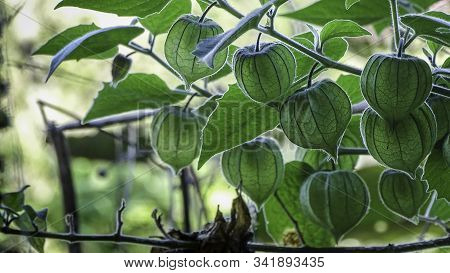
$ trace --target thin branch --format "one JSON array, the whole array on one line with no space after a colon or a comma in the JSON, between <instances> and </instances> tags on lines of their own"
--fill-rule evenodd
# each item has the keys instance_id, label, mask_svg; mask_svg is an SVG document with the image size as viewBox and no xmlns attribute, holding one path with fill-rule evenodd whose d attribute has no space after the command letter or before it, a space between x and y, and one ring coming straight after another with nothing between
<instances>
[{"instance_id":1,"label":"thin branch","mask_svg":"<svg viewBox=\"0 0 450 273\"><path fill-rule=\"evenodd\" d=\"M75 234L76 232L74 221L74 219L73 214L69 214L65 216L65 220L67 227L68 225L68 230L69 234Z\"/></svg>"},{"instance_id":2,"label":"thin branch","mask_svg":"<svg viewBox=\"0 0 450 273\"><path fill-rule=\"evenodd\" d=\"M414 35L411 36L406 42L403 48L404 48L405 51L417 37L418 36L414 34Z\"/></svg>"},{"instance_id":3,"label":"thin branch","mask_svg":"<svg viewBox=\"0 0 450 273\"><path fill-rule=\"evenodd\" d=\"M189 168L189 171L192 178L192 183L194 187L200 202L200 213L204 215L205 219L205 221L208 221L208 215L205 203L201 190L199 180L195 172L191 165Z\"/></svg>"},{"instance_id":4,"label":"thin branch","mask_svg":"<svg viewBox=\"0 0 450 273\"><path fill-rule=\"evenodd\" d=\"M433 93L444 96L449 98L450 96L450 89L442 86L437 85L433 85L432 92Z\"/></svg>"},{"instance_id":5,"label":"thin branch","mask_svg":"<svg viewBox=\"0 0 450 273\"><path fill-rule=\"evenodd\" d=\"M126 207L126 203L125 199L122 199L120 208L117 210L116 217L116 228L115 235L119 237L122 235L123 221L123 213Z\"/></svg>"},{"instance_id":6,"label":"thin branch","mask_svg":"<svg viewBox=\"0 0 450 273\"><path fill-rule=\"evenodd\" d=\"M278 193L278 191L277 190L274 194L274 196L277 201L294 226L296 232L301 245L305 245L304 244L303 236L301 232L297 221L291 214L280 197Z\"/></svg>"},{"instance_id":7,"label":"thin branch","mask_svg":"<svg viewBox=\"0 0 450 273\"><path fill-rule=\"evenodd\" d=\"M279 40L291 46L297 50L314 59L319 62L323 65L328 68L332 68L336 69L353 74L358 75L362 75L362 70L354 67L350 66L334 61L329 58L314 51L308 48L296 41L275 30L271 30L270 28L266 28L258 25L257 30L273 37L274 38Z\"/></svg>"},{"instance_id":8,"label":"thin branch","mask_svg":"<svg viewBox=\"0 0 450 273\"><path fill-rule=\"evenodd\" d=\"M180 180L180 185L182 193L183 201L183 212L184 218L183 222L184 226L184 231L186 232L190 232L191 230L190 217L190 204L189 183L190 185L188 170L187 172L187 168L183 168L185 169L182 169L180 175L179 174Z\"/></svg>"},{"instance_id":9,"label":"thin branch","mask_svg":"<svg viewBox=\"0 0 450 273\"><path fill-rule=\"evenodd\" d=\"M367 149L365 148L357 148L341 147L343 148L339 148L338 153L340 155L369 155L369 153Z\"/></svg>"},{"instance_id":10,"label":"thin branch","mask_svg":"<svg viewBox=\"0 0 450 273\"><path fill-rule=\"evenodd\" d=\"M361 102L356 104L352 105L352 114L357 114L362 113L365 109L369 107L368 103L365 100Z\"/></svg>"},{"instance_id":11,"label":"thin branch","mask_svg":"<svg viewBox=\"0 0 450 273\"><path fill-rule=\"evenodd\" d=\"M395 38L394 41L395 48L398 49L399 47L400 39L399 20L398 9L397 0L390 0L391 14L392 18L392 22L394 33Z\"/></svg>"},{"instance_id":12,"label":"thin branch","mask_svg":"<svg viewBox=\"0 0 450 273\"><path fill-rule=\"evenodd\" d=\"M291 46L297 50L314 59L319 62L323 65L328 68L332 68L358 75L362 75L362 70L334 61L329 58L310 49L277 31L276 30L258 25L255 29L283 42ZM239 19L241 19L245 16L239 12L235 9L225 0L218 0L219 6L232 15Z\"/></svg>"},{"instance_id":13,"label":"thin branch","mask_svg":"<svg viewBox=\"0 0 450 273\"><path fill-rule=\"evenodd\" d=\"M127 123L138 121L150 116L156 115L159 111L159 109L154 110L146 110L136 111L129 113L122 114L110 116L81 124L81 122L77 121L72 122L64 124L65 125L58 126L58 129L62 131L89 128L101 128L116 124Z\"/></svg>"},{"instance_id":14,"label":"thin branch","mask_svg":"<svg viewBox=\"0 0 450 273\"><path fill-rule=\"evenodd\" d=\"M63 233L55 233L40 231L25 231L14 229L7 227L1 227L0 232L9 235L18 235L39 238L56 239L69 242L98 242L123 243L145 245L171 249L185 249L198 250L200 245L200 241L186 241L162 239L157 239L138 237L126 235L117 236L114 234L101 235L97 234L87 235ZM352 253L350 252L362 253L387 252L385 253L419 251L434 248L450 246L450 236L446 237L422 242L417 242L395 245L364 247L331 247L325 248L303 247L296 248L271 245L248 242L248 248L253 251L287 253Z\"/></svg>"},{"instance_id":15,"label":"thin branch","mask_svg":"<svg viewBox=\"0 0 450 273\"><path fill-rule=\"evenodd\" d=\"M165 230L162 223L162 214L158 214L158 209L154 209L152 212L151 216L155 223L158 229L163 235L166 239L172 239L172 238Z\"/></svg>"},{"instance_id":16,"label":"thin branch","mask_svg":"<svg viewBox=\"0 0 450 273\"><path fill-rule=\"evenodd\" d=\"M132 49L143 54L147 55L151 57L166 69L178 78L181 79L180 75L167 63L151 50L149 49L144 48L141 46L133 42L132 42L127 45L127 46ZM201 95L205 97L211 97L212 95L210 92L196 85L192 85L192 88L196 91Z\"/></svg>"},{"instance_id":17,"label":"thin branch","mask_svg":"<svg viewBox=\"0 0 450 273\"><path fill-rule=\"evenodd\" d=\"M450 226L448 226L445 222L440 219L436 217L429 217L419 216L419 220L422 221L433 224L440 226L443 230L445 230L447 234L450 234Z\"/></svg>"}]
</instances>

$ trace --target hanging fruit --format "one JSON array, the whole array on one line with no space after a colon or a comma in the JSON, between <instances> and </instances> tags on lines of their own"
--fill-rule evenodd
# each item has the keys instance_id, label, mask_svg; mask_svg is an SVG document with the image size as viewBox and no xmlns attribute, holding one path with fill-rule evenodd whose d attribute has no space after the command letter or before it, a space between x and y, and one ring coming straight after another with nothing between
<instances>
[{"instance_id":1,"label":"hanging fruit","mask_svg":"<svg viewBox=\"0 0 450 273\"><path fill-rule=\"evenodd\" d=\"M111 86L116 87L117 87L118 83L124 79L126 78L131 67L132 63L132 59L127 56L120 54L118 54L114 59L112 65L112 71L111 69L112 79Z\"/></svg>"},{"instance_id":2,"label":"hanging fruit","mask_svg":"<svg viewBox=\"0 0 450 273\"><path fill-rule=\"evenodd\" d=\"M296 71L296 61L294 56L288 47L280 43L260 43L260 34L256 45L248 46L240 49L235 53L233 61L234 73L240 88L247 96L256 101L262 103L279 102L283 101L286 97L290 87L295 79Z\"/></svg>"},{"instance_id":3,"label":"hanging fruit","mask_svg":"<svg viewBox=\"0 0 450 273\"><path fill-rule=\"evenodd\" d=\"M431 151L436 140L436 123L434 115L430 108L427 104L423 104L422 106L412 112L402 120L392 124L388 122L378 115L373 109L369 108L364 112L361 121L361 132L366 146L370 154L380 163L394 169L406 172L414 178L416 169Z\"/></svg>"},{"instance_id":4,"label":"hanging fruit","mask_svg":"<svg viewBox=\"0 0 450 273\"><path fill-rule=\"evenodd\" d=\"M368 211L370 201L370 197L368 189L364 181L355 173L348 171L339 170L330 172L323 171L317 172L310 176L302 186L300 192L300 201L303 212L313 221L330 231L338 244L342 237L362 220Z\"/></svg>"},{"instance_id":5,"label":"hanging fruit","mask_svg":"<svg viewBox=\"0 0 450 273\"><path fill-rule=\"evenodd\" d=\"M175 22L169 31L165 44L165 55L167 60L170 65L184 80L186 89L190 89L191 85L198 80L214 74L220 70L226 61L228 53L228 48L225 49L218 53L214 59L213 68L209 67L195 56L192 53L200 41L223 33L223 29L216 23L212 20L205 17L207 12L206 10L202 17L191 15L184 15Z\"/></svg>"},{"instance_id":6,"label":"hanging fruit","mask_svg":"<svg viewBox=\"0 0 450 273\"><path fill-rule=\"evenodd\" d=\"M283 130L290 141L299 146L306 149L321 149L325 151L337 161L337 151L345 131L351 119L352 114L351 109L351 103L346 93L335 83L329 80L323 80L298 91L287 99L283 104L280 111L280 122Z\"/></svg>"},{"instance_id":7,"label":"hanging fruit","mask_svg":"<svg viewBox=\"0 0 450 273\"><path fill-rule=\"evenodd\" d=\"M152 145L158 154L162 161L166 163L172 167L176 173L193 162L193 161L199 154L201 142L200 143L201 129L204 122L202 117L196 114L189 108L185 109L175 106L169 106L167 107L163 107L160 111L154 118L152 125Z\"/></svg>"},{"instance_id":8,"label":"hanging fruit","mask_svg":"<svg viewBox=\"0 0 450 273\"><path fill-rule=\"evenodd\" d=\"M418 223L418 216L420 208L426 200L428 196L427 192L428 188L428 183L420 178L412 179L404 173L393 170L387 170L382 173L379 182L379 192L381 200L388 209L409 221L416 224Z\"/></svg>"},{"instance_id":9,"label":"hanging fruit","mask_svg":"<svg viewBox=\"0 0 450 273\"><path fill-rule=\"evenodd\" d=\"M284 173L284 166L282 154L276 141L272 139L263 137L259 137L254 140L224 152L221 161L223 173L228 183L235 187L241 187L243 192L256 203L260 209L265 202L275 191L283 179Z\"/></svg>"},{"instance_id":10,"label":"hanging fruit","mask_svg":"<svg viewBox=\"0 0 450 273\"><path fill-rule=\"evenodd\" d=\"M365 67L361 76L361 90L365 98L371 107L384 119L391 123L407 117L410 112L421 106L430 94L432 86L432 78L430 66L424 60L408 55L391 55L375 54L369 60Z\"/></svg>"}]
</instances>

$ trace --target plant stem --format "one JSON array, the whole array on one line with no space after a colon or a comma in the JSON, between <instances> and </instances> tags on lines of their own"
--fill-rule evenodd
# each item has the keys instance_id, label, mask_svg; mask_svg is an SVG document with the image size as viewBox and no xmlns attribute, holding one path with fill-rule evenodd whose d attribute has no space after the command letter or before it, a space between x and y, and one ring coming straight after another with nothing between
<instances>
[{"instance_id":1,"label":"plant stem","mask_svg":"<svg viewBox=\"0 0 450 273\"><path fill-rule=\"evenodd\" d=\"M410 39L409 37L409 40L406 41L404 46L403 49L406 50L409 46L415 39L417 37L414 33L413 37L412 35Z\"/></svg>"},{"instance_id":2,"label":"plant stem","mask_svg":"<svg viewBox=\"0 0 450 273\"><path fill-rule=\"evenodd\" d=\"M432 93L433 93L450 98L450 89L442 86L437 85L433 85L432 89Z\"/></svg>"},{"instance_id":3,"label":"plant stem","mask_svg":"<svg viewBox=\"0 0 450 273\"><path fill-rule=\"evenodd\" d=\"M278 193L278 191L277 190L274 194L274 196L277 201L294 226L296 232L299 239L301 245L304 245L303 235L302 234L297 221L296 220L291 214L280 197Z\"/></svg>"},{"instance_id":4,"label":"plant stem","mask_svg":"<svg viewBox=\"0 0 450 273\"><path fill-rule=\"evenodd\" d=\"M179 74L167 63L151 50L144 48L133 42L131 42L126 46L136 51L149 56L151 57L166 69L174 75L181 80L182 80ZM192 88L203 96L206 97L211 97L212 95L210 92L195 85L192 85Z\"/></svg>"},{"instance_id":5,"label":"plant stem","mask_svg":"<svg viewBox=\"0 0 450 273\"><path fill-rule=\"evenodd\" d=\"M365 100L361 102L356 104L352 105L352 114L359 114L363 112L363 111L369 107L368 103Z\"/></svg>"},{"instance_id":6,"label":"plant stem","mask_svg":"<svg viewBox=\"0 0 450 273\"><path fill-rule=\"evenodd\" d=\"M389 0L390 2L391 12L392 18L392 22L394 33L395 38L394 39L394 44L396 49L398 49L398 46L400 42L400 37L399 22L398 7L397 0Z\"/></svg>"},{"instance_id":7,"label":"plant stem","mask_svg":"<svg viewBox=\"0 0 450 273\"><path fill-rule=\"evenodd\" d=\"M216 5L217 5L217 2L213 2L212 4L208 6L204 12L199 20L199 23L203 23L206 17L206 16L211 9Z\"/></svg>"},{"instance_id":8,"label":"plant stem","mask_svg":"<svg viewBox=\"0 0 450 273\"><path fill-rule=\"evenodd\" d=\"M196 95L197 95L199 94L195 93L192 95L191 96L185 105L183 109L185 112L189 106L189 105Z\"/></svg>"},{"instance_id":9,"label":"plant stem","mask_svg":"<svg viewBox=\"0 0 450 273\"><path fill-rule=\"evenodd\" d=\"M311 68L310 73L309 71L308 78L307 87L310 88L312 84L312 81L316 67L320 64L316 62Z\"/></svg>"},{"instance_id":10,"label":"plant stem","mask_svg":"<svg viewBox=\"0 0 450 273\"><path fill-rule=\"evenodd\" d=\"M190 201L189 186L190 182L188 170L189 169L185 168L181 170L180 179L180 186L182 191L183 201L183 210L184 218L183 222L184 226L184 232L190 232L191 230L190 217Z\"/></svg>"},{"instance_id":11,"label":"plant stem","mask_svg":"<svg viewBox=\"0 0 450 273\"><path fill-rule=\"evenodd\" d=\"M262 33L259 33L257 39L256 45L255 48L255 52L259 52L260 50L260 38L261 40Z\"/></svg>"},{"instance_id":12,"label":"plant stem","mask_svg":"<svg viewBox=\"0 0 450 273\"><path fill-rule=\"evenodd\" d=\"M362 75L362 70L340 63L334 61L325 56L322 55L306 47L292 39L277 31L262 27L258 26L257 30L262 32L275 38L291 46L297 50L314 59L319 62L323 65L328 68L332 68L336 69L353 74L358 75Z\"/></svg>"},{"instance_id":13,"label":"plant stem","mask_svg":"<svg viewBox=\"0 0 450 273\"><path fill-rule=\"evenodd\" d=\"M404 38L401 38L398 45L397 53L397 57L400 58L402 57L404 49Z\"/></svg>"},{"instance_id":14,"label":"plant stem","mask_svg":"<svg viewBox=\"0 0 450 273\"><path fill-rule=\"evenodd\" d=\"M105 234L93 234L85 235L81 234L59 233L54 233L42 231L25 231L14 229L7 227L1 227L0 232L4 234L13 235L18 235L37 238L41 238L56 239L69 242L98 242L123 243L154 246L171 249L190 249L195 251L200 245L200 241L186 241L163 239L157 239L131 236L127 235ZM427 249L450 246L450 236L427 241L402 244L396 245L390 244L386 246L358 247L331 247L325 248L303 247L294 248L257 243L252 242L248 243L248 248L253 251L285 253L351 253L349 252L365 253L384 252L386 253L418 251Z\"/></svg>"},{"instance_id":15,"label":"plant stem","mask_svg":"<svg viewBox=\"0 0 450 273\"><path fill-rule=\"evenodd\" d=\"M339 147L338 154L341 155L369 155L369 153L367 149L366 148L352 147L341 147L340 149Z\"/></svg>"},{"instance_id":16,"label":"plant stem","mask_svg":"<svg viewBox=\"0 0 450 273\"><path fill-rule=\"evenodd\" d=\"M332 68L336 69L353 74L358 75L362 75L362 70L340 63L334 61L325 56L318 53L308 48L288 37L277 31L273 29L260 26L254 28L259 31L283 42L291 46L297 50L314 59L319 62L323 65L328 68ZM232 15L239 19L241 19L245 16L229 5L227 1L223 0L217 0L221 8L228 12Z\"/></svg>"}]
</instances>

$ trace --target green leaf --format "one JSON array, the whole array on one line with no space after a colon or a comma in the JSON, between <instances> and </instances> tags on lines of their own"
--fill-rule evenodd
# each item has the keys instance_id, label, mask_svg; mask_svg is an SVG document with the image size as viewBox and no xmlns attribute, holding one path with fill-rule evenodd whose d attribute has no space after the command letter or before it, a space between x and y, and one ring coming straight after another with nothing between
<instances>
[{"instance_id":1,"label":"green leaf","mask_svg":"<svg viewBox=\"0 0 450 273\"><path fill-rule=\"evenodd\" d=\"M135 110L140 110L152 108L153 109L178 102L184 99L186 95L184 94L174 92L167 86L165 82L155 75L139 74L131 74L124 80L120 82L116 88L111 87L109 84L104 84L103 90L101 90L83 121L84 122L103 117Z\"/></svg>"},{"instance_id":2,"label":"green leaf","mask_svg":"<svg viewBox=\"0 0 450 273\"><path fill-rule=\"evenodd\" d=\"M206 100L206 102L205 103L196 109L196 112L202 116L208 118L214 112L218 105L218 104L217 100L221 98L221 96L220 95L216 95Z\"/></svg>"},{"instance_id":3,"label":"green leaf","mask_svg":"<svg viewBox=\"0 0 450 273\"><path fill-rule=\"evenodd\" d=\"M427 45L431 52L435 55L442 49L442 45L436 43L431 41L427 41Z\"/></svg>"},{"instance_id":4,"label":"green leaf","mask_svg":"<svg viewBox=\"0 0 450 273\"><path fill-rule=\"evenodd\" d=\"M25 212L20 215L14 222L21 230L26 231L35 231L37 227L39 231L47 231L47 222L46 224L47 214L48 210L46 209L36 212L31 206L26 205L24 208ZM44 252L44 248L45 240L44 238L39 238L31 236L27 238L32 247L37 251L41 253Z\"/></svg>"},{"instance_id":5,"label":"green leaf","mask_svg":"<svg viewBox=\"0 0 450 273\"><path fill-rule=\"evenodd\" d=\"M208 78L208 81L211 82L221 79L224 77L229 75L232 71L232 65L234 54L239 48L237 46L231 45L229 47L229 51L226 64L222 67L223 68L216 73Z\"/></svg>"},{"instance_id":6,"label":"green leaf","mask_svg":"<svg viewBox=\"0 0 450 273\"><path fill-rule=\"evenodd\" d=\"M169 0L107 0L109 1L101 0L63 0L54 8L56 9L62 7L76 7L84 9L88 9L107 13L111 13L115 14L119 16L137 16L141 18L159 11L163 9Z\"/></svg>"},{"instance_id":7,"label":"green leaf","mask_svg":"<svg viewBox=\"0 0 450 273\"><path fill-rule=\"evenodd\" d=\"M164 9L157 13L148 16L142 19L139 19L139 22L155 36L168 32L173 23L178 19L181 15L191 13L192 5L191 0L171 0Z\"/></svg>"},{"instance_id":8,"label":"green leaf","mask_svg":"<svg viewBox=\"0 0 450 273\"><path fill-rule=\"evenodd\" d=\"M247 15L241 19L238 25L226 32L221 34L204 40L198 43L197 47L193 54L206 63L209 67L213 67L213 63L216 55L217 54L231 44L237 39L249 30L252 29L258 25L262 18L271 7L275 3L284 0L272 0L261 7L251 12Z\"/></svg>"},{"instance_id":9,"label":"green leaf","mask_svg":"<svg viewBox=\"0 0 450 273\"><path fill-rule=\"evenodd\" d=\"M203 131L203 142L198 165L199 169L213 156L224 151L232 148L251 140L265 132L271 130L279 124L278 112L274 109L268 106L256 102L245 96L236 84L230 86L229 89L219 101L219 105L215 111L211 116L206 126Z\"/></svg>"},{"instance_id":10,"label":"green leaf","mask_svg":"<svg viewBox=\"0 0 450 273\"><path fill-rule=\"evenodd\" d=\"M346 0L320 0L307 7L282 15L294 19L318 25L323 25L335 19L340 19L351 20L359 24L364 25L370 24L378 21L390 16L389 11L389 1L360 0L358 4L353 6L351 9L347 10L345 3Z\"/></svg>"},{"instance_id":11,"label":"green leaf","mask_svg":"<svg viewBox=\"0 0 450 273\"><path fill-rule=\"evenodd\" d=\"M77 56L77 59L94 55L114 48L120 44L126 45L133 39L143 33L144 29L136 26L118 26L116 27L111 27L92 31L72 41L61 49L52 59L49 72L46 80L48 80L53 73L64 60L73 58L73 56Z\"/></svg>"},{"instance_id":12,"label":"green leaf","mask_svg":"<svg viewBox=\"0 0 450 273\"><path fill-rule=\"evenodd\" d=\"M371 36L371 33L362 27L358 24L352 21L348 20L334 20L327 23L322 29L320 33L320 39L323 45L330 39L339 37L344 38L359 37L368 35Z\"/></svg>"},{"instance_id":13,"label":"green leaf","mask_svg":"<svg viewBox=\"0 0 450 273\"><path fill-rule=\"evenodd\" d=\"M328 41L324 46L322 50L324 55L336 61L340 60L345 54L348 48L348 44L344 39L340 38L335 38ZM300 78L308 75L312 67L316 61L310 57L294 49L292 51L297 61L297 77ZM293 37L292 38L306 47L313 50L314 48L314 35L310 32L306 32Z\"/></svg>"},{"instance_id":14,"label":"green leaf","mask_svg":"<svg viewBox=\"0 0 450 273\"><path fill-rule=\"evenodd\" d=\"M345 0L345 7L347 10L351 8L354 4L358 3L360 0Z\"/></svg>"},{"instance_id":15,"label":"green leaf","mask_svg":"<svg viewBox=\"0 0 450 273\"><path fill-rule=\"evenodd\" d=\"M449 222L450 220L450 204L446 199L440 198L442 199L437 199L434 203L432 207L429 215L431 218L436 217L444 222Z\"/></svg>"},{"instance_id":16,"label":"green leaf","mask_svg":"<svg viewBox=\"0 0 450 273\"><path fill-rule=\"evenodd\" d=\"M58 34L52 38L43 45L32 54L34 55L54 55L68 44L74 40L92 31L99 30L100 28L94 24L89 25L81 25L69 28ZM116 55L118 51L118 47L114 47L110 49L103 52L98 51L94 52L90 50L80 50L75 52L66 58L65 60L78 60L83 58L100 59L105 59L110 58Z\"/></svg>"},{"instance_id":17,"label":"green leaf","mask_svg":"<svg viewBox=\"0 0 450 273\"><path fill-rule=\"evenodd\" d=\"M445 198L448 202L450 199L450 188L449 184L450 178L450 170L443 157L442 150L434 149L431 154L428 158L425 167L425 172L424 177L428 182L431 190L436 190L438 194L438 198Z\"/></svg>"},{"instance_id":18,"label":"green leaf","mask_svg":"<svg viewBox=\"0 0 450 273\"><path fill-rule=\"evenodd\" d=\"M340 75L338 79L337 80L337 84L346 92L350 99L353 105L354 104L358 103L364 100L364 98L361 91L360 84L360 77L355 75L349 75Z\"/></svg>"},{"instance_id":19,"label":"green leaf","mask_svg":"<svg viewBox=\"0 0 450 273\"><path fill-rule=\"evenodd\" d=\"M203 12L211 3L210 0L196 0L196 1L200 7Z\"/></svg>"},{"instance_id":20,"label":"green leaf","mask_svg":"<svg viewBox=\"0 0 450 273\"><path fill-rule=\"evenodd\" d=\"M328 57L335 61L339 60L344 56L347 51L348 47L348 42L341 38L334 38L330 40L323 46L323 54Z\"/></svg>"},{"instance_id":21,"label":"green leaf","mask_svg":"<svg viewBox=\"0 0 450 273\"><path fill-rule=\"evenodd\" d=\"M290 0L278 0L280 1L275 1L274 5L278 7L287 2L288 1ZM271 0L259 0L261 4L262 5L263 5L269 2Z\"/></svg>"},{"instance_id":22,"label":"green leaf","mask_svg":"<svg viewBox=\"0 0 450 273\"><path fill-rule=\"evenodd\" d=\"M277 192L278 195L287 209L297 222L306 245L313 247L326 247L334 245L334 239L328 231L312 222L301 212L299 197L300 188L306 180L308 176L312 174L314 170L307 164L300 162L294 161L285 164L285 174L284 179ZM284 211L282 207L273 195L266 203L264 207L264 211L267 223L267 230L278 243L282 243L284 235L288 232L295 230L293 224Z\"/></svg>"},{"instance_id":23,"label":"green leaf","mask_svg":"<svg viewBox=\"0 0 450 273\"><path fill-rule=\"evenodd\" d=\"M16 192L7 193L3 194L0 195L0 203L7 207L16 212L22 211L25 199L24 192L29 186L25 186L20 190Z\"/></svg>"},{"instance_id":24,"label":"green leaf","mask_svg":"<svg viewBox=\"0 0 450 273\"><path fill-rule=\"evenodd\" d=\"M450 22L440 18L426 15L413 14L409 14L401 17L401 22L414 30L416 35L428 40L430 40L436 43L441 44L446 46L450 46Z\"/></svg>"}]
</instances>

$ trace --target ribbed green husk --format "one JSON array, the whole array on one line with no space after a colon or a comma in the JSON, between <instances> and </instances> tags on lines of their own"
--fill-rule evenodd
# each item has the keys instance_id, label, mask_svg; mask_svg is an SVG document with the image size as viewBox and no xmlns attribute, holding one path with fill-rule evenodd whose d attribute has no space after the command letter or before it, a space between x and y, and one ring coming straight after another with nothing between
<instances>
[{"instance_id":1,"label":"ribbed green husk","mask_svg":"<svg viewBox=\"0 0 450 273\"><path fill-rule=\"evenodd\" d=\"M365 98L371 107L382 117L391 123L404 118L412 111L422 105L431 92L432 84L432 78L430 66L424 60L411 56L405 55L400 58L395 55L374 54L369 60L365 67L361 76L361 90Z\"/></svg>"},{"instance_id":2,"label":"ribbed green husk","mask_svg":"<svg viewBox=\"0 0 450 273\"><path fill-rule=\"evenodd\" d=\"M261 103L280 102L284 100L295 78L296 72L296 61L294 56L290 50L285 45L278 43L266 43L261 45L260 50L256 52L255 45L245 47L238 50L235 54L233 60L234 73L238 84L241 89L247 96L256 101Z\"/></svg>"},{"instance_id":3,"label":"ribbed green husk","mask_svg":"<svg viewBox=\"0 0 450 273\"><path fill-rule=\"evenodd\" d=\"M228 183L237 188L242 182L242 191L249 197L260 207L266 202L269 197L273 194L280 184L284 176L284 168L283 157L279 147L275 140L268 138L261 137L224 152L221 161L223 173Z\"/></svg>"},{"instance_id":4,"label":"ribbed green husk","mask_svg":"<svg viewBox=\"0 0 450 273\"><path fill-rule=\"evenodd\" d=\"M368 189L364 181L355 173L348 171L339 170L329 172L323 171L317 172L310 176L302 186L300 192L300 200L302 211L313 221L327 229L332 233L337 242L349 231L359 223L364 217L368 211L370 202L370 197Z\"/></svg>"},{"instance_id":5,"label":"ribbed green husk","mask_svg":"<svg viewBox=\"0 0 450 273\"><path fill-rule=\"evenodd\" d=\"M366 146L371 155L380 163L393 169L404 171L414 178L416 169L431 151L436 141L436 121L433 113L428 105L425 102L422 106L413 111L402 120L392 124L383 119L371 108L366 109L361 120L361 133Z\"/></svg>"},{"instance_id":6,"label":"ribbed green husk","mask_svg":"<svg viewBox=\"0 0 450 273\"><path fill-rule=\"evenodd\" d=\"M202 117L196 114L190 109L185 110L176 106L169 106L161 109L161 110L155 117L152 124L152 145L158 154L162 161L166 163L172 167L176 173L193 162L193 161L199 154L201 142L200 143L201 131L203 124Z\"/></svg>"},{"instance_id":7,"label":"ribbed green husk","mask_svg":"<svg viewBox=\"0 0 450 273\"><path fill-rule=\"evenodd\" d=\"M417 224L419 211L420 208L426 200L428 196L427 192L428 186L426 181L419 179L411 179L407 174L393 170L387 170L382 173L379 182L379 191L380 197L385 206L390 210L411 222Z\"/></svg>"},{"instance_id":8,"label":"ribbed green husk","mask_svg":"<svg viewBox=\"0 0 450 273\"><path fill-rule=\"evenodd\" d=\"M437 123L437 140L443 139L446 135L450 133L450 99L446 97L440 96L433 96L428 99L427 102L435 115Z\"/></svg>"},{"instance_id":9,"label":"ribbed green husk","mask_svg":"<svg viewBox=\"0 0 450 273\"><path fill-rule=\"evenodd\" d=\"M125 79L128 74L132 64L132 59L125 56L121 54L118 54L114 59L112 64L112 68L111 72L112 76L112 81L111 85L114 87L117 87L118 83L124 79Z\"/></svg>"},{"instance_id":10,"label":"ribbed green husk","mask_svg":"<svg viewBox=\"0 0 450 273\"><path fill-rule=\"evenodd\" d=\"M182 15L174 24L169 31L165 44L165 55L170 66L176 70L184 80L186 85L186 89L190 89L191 84L198 80L214 74L220 70L226 61L228 53L228 47L217 54L214 60L214 64L212 69L191 53L196 49L197 44L202 40L221 34L223 30L220 26L210 19L206 18L203 22L199 22L200 17L192 15Z\"/></svg>"},{"instance_id":11,"label":"ribbed green husk","mask_svg":"<svg viewBox=\"0 0 450 273\"><path fill-rule=\"evenodd\" d=\"M324 80L314 84L310 87L298 91L287 99L283 104L280 111L280 122L284 132L291 142L305 149L321 149L325 151L337 161L337 150L346 129L351 119L351 103L346 93L335 83L329 80Z\"/></svg>"}]
</instances>

